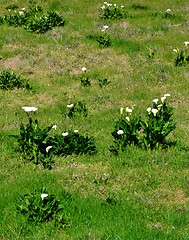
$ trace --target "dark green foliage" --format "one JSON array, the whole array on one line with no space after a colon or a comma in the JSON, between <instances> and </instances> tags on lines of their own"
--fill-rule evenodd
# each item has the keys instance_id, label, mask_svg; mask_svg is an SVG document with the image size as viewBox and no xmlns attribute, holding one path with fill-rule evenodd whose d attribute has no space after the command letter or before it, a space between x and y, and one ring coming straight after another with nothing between
<instances>
[{"instance_id":1,"label":"dark green foliage","mask_svg":"<svg viewBox=\"0 0 189 240\"><path fill-rule=\"evenodd\" d=\"M102 11L100 15L100 18L105 19L109 19L113 20L116 19L120 19L127 18L129 15L124 6L119 7L118 5L114 4L103 4L105 5L101 8L102 10Z\"/></svg>"},{"instance_id":2,"label":"dark green foliage","mask_svg":"<svg viewBox=\"0 0 189 240\"><path fill-rule=\"evenodd\" d=\"M180 52L177 48L177 55L175 61L175 66L181 66L185 65L189 63L189 55L186 54L186 51L182 50Z\"/></svg>"},{"instance_id":3,"label":"dark green foliage","mask_svg":"<svg viewBox=\"0 0 189 240\"><path fill-rule=\"evenodd\" d=\"M107 80L107 78L100 79L99 77L98 81L100 82L98 82L100 87L101 87L101 88L106 86L111 82Z\"/></svg>"},{"instance_id":4,"label":"dark green foliage","mask_svg":"<svg viewBox=\"0 0 189 240\"><path fill-rule=\"evenodd\" d=\"M101 34L97 39L97 41L102 48L103 46L103 48L112 46L111 40L109 35L105 32L102 36Z\"/></svg>"},{"instance_id":5,"label":"dark green foliage","mask_svg":"<svg viewBox=\"0 0 189 240\"><path fill-rule=\"evenodd\" d=\"M31 5L28 11L24 10L19 12L6 14L5 16L0 18L0 24L6 24L9 26L13 26L15 27L22 26L29 31L31 31L37 33L44 33L56 26L64 26L65 22L64 17L60 16L55 12L51 11L46 14L44 14L43 9L41 6L37 5Z\"/></svg>"},{"instance_id":6,"label":"dark green foliage","mask_svg":"<svg viewBox=\"0 0 189 240\"><path fill-rule=\"evenodd\" d=\"M18 5L17 5L14 3L9 5L4 9L11 10L13 10L18 9Z\"/></svg>"},{"instance_id":7,"label":"dark green foliage","mask_svg":"<svg viewBox=\"0 0 189 240\"><path fill-rule=\"evenodd\" d=\"M63 136L58 134L53 137L49 137L47 143L45 144L52 146L52 152L54 155L58 155L65 156L70 155L74 153L78 155L83 154L89 154L91 155L96 153L96 148L93 137L83 136L72 130L65 133L66 136Z\"/></svg>"},{"instance_id":8,"label":"dark green foliage","mask_svg":"<svg viewBox=\"0 0 189 240\"><path fill-rule=\"evenodd\" d=\"M25 89L30 90L32 89L30 85L28 80L25 79L20 76L17 76L16 74L9 70L5 70L0 73L0 89L7 90L11 90L15 88L21 88Z\"/></svg>"},{"instance_id":9,"label":"dark green foliage","mask_svg":"<svg viewBox=\"0 0 189 240\"><path fill-rule=\"evenodd\" d=\"M71 105L69 105L73 107L68 108L69 110L68 114L66 115L70 118L76 118L82 116L87 117L88 113L88 110L86 106L85 102L80 101L78 102L73 104L73 106Z\"/></svg>"},{"instance_id":10,"label":"dark green foliage","mask_svg":"<svg viewBox=\"0 0 189 240\"><path fill-rule=\"evenodd\" d=\"M27 194L20 198L20 200L16 207L18 211L27 217L28 221L34 222L37 224L44 222L55 220L55 224L64 224L63 213L63 207L59 199L56 199L54 195L48 194L45 188L42 188L41 191L35 191L29 194ZM45 196L42 194L46 194Z\"/></svg>"}]
</instances>

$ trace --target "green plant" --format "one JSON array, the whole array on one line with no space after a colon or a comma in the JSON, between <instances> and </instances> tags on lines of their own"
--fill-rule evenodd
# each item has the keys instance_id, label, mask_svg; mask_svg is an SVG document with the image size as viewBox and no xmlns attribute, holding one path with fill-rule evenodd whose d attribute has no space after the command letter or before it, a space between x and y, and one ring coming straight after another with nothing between
<instances>
[{"instance_id":1,"label":"green plant","mask_svg":"<svg viewBox=\"0 0 189 240\"><path fill-rule=\"evenodd\" d=\"M67 116L70 118L76 118L82 115L85 117L87 117L88 113L88 110L86 106L85 102L83 102L79 101L79 102L73 104L67 105L67 108L69 112L68 112Z\"/></svg>"},{"instance_id":2,"label":"green plant","mask_svg":"<svg viewBox=\"0 0 189 240\"><path fill-rule=\"evenodd\" d=\"M91 85L91 81L90 81L88 76L87 75L85 66L84 68L83 66L81 70L83 71L83 73L80 77L81 86L86 87L86 86L90 86Z\"/></svg>"},{"instance_id":3,"label":"green plant","mask_svg":"<svg viewBox=\"0 0 189 240\"><path fill-rule=\"evenodd\" d=\"M60 200L55 198L55 196L51 194L48 194L45 188L44 187L39 191L35 190L29 194L25 194L24 196L19 199L19 203L16 206L17 211L26 216L29 222L34 222L37 224L45 222L54 220L55 224L65 224L65 222L63 216L63 205L62 205Z\"/></svg>"},{"instance_id":4,"label":"green plant","mask_svg":"<svg viewBox=\"0 0 189 240\"><path fill-rule=\"evenodd\" d=\"M14 3L9 5L4 9L10 10L14 10L19 8L18 5L17 5Z\"/></svg>"},{"instance_id":5,"label":"green plant","mask_svg":"<svg viewBox=\"0 0 189 240\"><path fill-rule=\"evenodd\" d=\"M7 90L11 90L15 88L21 88L25 89L30 90L32 89L30 85L28 80L25 79L20 76L17 76L16 74L9 70L5 70L1 72L0 73L0 89Z\"/></svg>"},{"instance_id":6,"label":"green plant","mask_svg":"<svg viewBox=\"0 0 189 240\"><path fill-rule=\"evenodd\" d=\"M99 78L98 81L99 85L101 88L108 85L108 84L111 82L106 79L108 78Z\"/></svg>"},{"instance_id":7,"label":"green plant","mask_svg":"<svg viewBox=\"0 0 189 240\"><path fill-rule=\"evenodd\" d=\"M120 19L128 17L128 12L126 11L124 6L123 5L121 6L116 5L118 4L113 4L105 2L104 1L104 5L101 8L100 18L105 19Z\"/></svg>"},{"instance_id":8,"label":"green plant","mask_svg":"<svg viewBox=\"0 0 189 240\"><path fill-rule=\"evenodd\" d=\"M46 146L45 142L47 138L49 132L52 128L52 126L42 129L40 128L37 120L33 120L31 114L31 113L36 111L38 109L34 107L22 107L22 109L27 113L28 121L28 122L25 127L21 119L20 122L20 134L18 138L18 144L24 158L35 162L33 163L37 164L42 161L43 166L46 168L51 168L51 155L50 157L48 146Z\"/></svg>"},{"instance_id":9,"label":"green plant","mask_svg":"<svg viewBox=\"0 0 189 240\"><path fill-rule=\"evenodd\" d=\"M120 111L121 115L120 119L116 122L115 129L112 133L112 135L114 138L114 145L110 146L110 151L118 155L119 150L124 150L126 146L135 145L147 149L162 148L166 148L168 145L165 139L169 133L173 131L177 127L171 118L173 112L173 108L168 106L167 105L166 98L170 96L170 94L165 94L161 99L161 103L158 105L159 99L154 99L152 109L151 107L147 108L147 115L146 113L147 120L144 122L140 116L132 116L133 109L127 107L125 113L127 114L123 114L124 109L122 107Z\"/></svg>"},{"instance_id":10,"label":"green plant","mask_svg":"<svg viewBox=\"0 0 189 240\"><path fill-rule=\"evenodd\" d=\"M105 25L104 25L102 30L100 30L104 33L98 37L96 38L98 39L96 39L100 46L104 48L105 47L110 47L112 45L111 40L109 34L105 31L110 27Z\"/></svg>"},{"instance_id":11,"label":"green plant","mask_svg":"<svg viewBox=\"0 0 189 240\"><path fill-rule=\"evenodd\" d=\"M174 49L173 48L173 52L175 52L177 54L175 60L175 66L181 66L185 65L189 63L189 54L187 52L187 46L189 43L189 42L184 42L185 46L185 49L179 50L178 48Z\"/></svg>"},{"instance_id":12,"label":"green plant","mask_svg":"<svg viewBox=\"0 0 189 240\"><path fill-rule=\"evenodd\" d=\"M53 137L49 137L46 143L48 145L52 146L52 153L55 155L67 156L72 154L74 153L78 155L83 154L89 154L91 155L96 153L96 148L93 137L83 136L79 134L77 130L70 130L70 131L62 133L62 135L58 134L57 134Z\"/></svg>"}]
</instances>

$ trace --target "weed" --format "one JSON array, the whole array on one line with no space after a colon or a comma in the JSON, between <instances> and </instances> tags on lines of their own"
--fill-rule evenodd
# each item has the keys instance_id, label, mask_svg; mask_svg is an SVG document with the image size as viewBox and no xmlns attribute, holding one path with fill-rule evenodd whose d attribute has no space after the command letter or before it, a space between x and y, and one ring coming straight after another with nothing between
<instances>
[{"instance_id":1,"label":"weed","mask_svg":"<svg viewBox=\"0 0 189 240\"><path fill-rule=\"evenodd\" d=\"M79 101L79 102L73 104L67 105L67 108L69 112L68 112L67 116L70 118L76 118L80 116L88 117L87 116L88 114L88 110L86 106L85 102L83 102Z\"/></svg>"},{"instance_id":2,"label":"weed","mask_svg":"<svg viewBox=\"0 0 189 240\"><path fill-rule=\"evenodd\" d=\"M104 33L101 35L96 39L100 46L103 48L112 46L112 45L109 34L105 31L110 27L105 25L104 25L102 30L100 30Z\"/></svg>"},{"instance_id":3,"label":"weed","mask_svg":"<svg viewBox=\"0 0 189 240\"><path fill-rule=\"evenodd\" d=\"M173 48L173 52L175 52L177 54L175 60L175 66L181 66L185 65L189 63L189 54L187 52L187 47L189 43L189 42L185 42L184 45L185 43L185 49L179 50L178 48L174 49Z\"/></svg>"},{"instance_id":4,"label":"weed","mask_svg":"<svg viewBox=\"0 0 189 240\"><path fill-rule=\"evenodd\" d=\"M5 70L1 72L0 73L0 89L7 90L13 90L15 88L20 88L24 89L31 90L32 88L29 83L29 81L25 79L20 76L17 76L16 74L9 70Z\"/></svg>"},{"instance_id":5,"label":"weed","mask_svg":"<svg viewBox=\"0 0 189 240\"><path fill-rule=\"evenodd\" d=\"M124 6L123 5L121 6L116 5L118 4L113 4L105 2L104 1L104 5L100 8L102 9L100 16L100 18L105 19L120 19L128 17L128 12L126 11Z\"/></svg>"},{"instance_id":6,"label":"weed","mask_svg":"<svg viewBox=\"0 0 189 240\"><path fill-rule=\"evenodd\" d=\"M98 81L99 85L101 88L106 86L111 82L106 79L108 78L98 78Z\"/></svg>"}]
</instances>

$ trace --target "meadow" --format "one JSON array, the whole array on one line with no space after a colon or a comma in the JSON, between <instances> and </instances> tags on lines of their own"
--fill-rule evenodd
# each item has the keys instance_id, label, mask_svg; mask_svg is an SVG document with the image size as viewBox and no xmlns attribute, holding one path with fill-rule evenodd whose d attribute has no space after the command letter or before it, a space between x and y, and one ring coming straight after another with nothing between
<instances>
[{"instance_id":1,"label":"meadow","mask_svg":"<svg viewBox=\"0 0 189 240\"><path fill-rule=\"evenodd\" d=\"M15 81L12 89L3 89L7 80L0 84L0 145L1 149L0 162L1 166L0 171L0 240L21 239L38 240L47 239L136 240L156 239L185 240L189 239L189 59L189 5L187 0L158 1L142 0L134 0L110 2L121 10L125 10L126 14L114 19L103 18L102 14L106 3L95 0L64 0L30 1L17 0L13 1L0 0L0 80L3 73L10 73L19 80L28 80L20 87L15 87ZM113 131L122 140L122 134L115 126L123 110L132 109L132 113L126 117L135 115L145 119L148 114L145 109L153 106L155 98L159 101L167 93L167 103L173 110L172 119L176 127L166 138L168 143L165 148L157 144L152 148L130 144L115 154L110 150L114 142ZM38 121L36 125L42 129L49 128L49 142L43 142L44 152L36 152L47 157L39 162L33 161L34 155L28 157L19 151L20 119L25 127L30 116ZM2 20L3 16L10 13L25 16L23 12L28 10L32 6L41 6L47 15L43 18L46 28L39 28L41 32L35 32L31 21L15 26L8 24L8 20ZM47 199L53 208L44 209L46 221L42 221L44 216L35 215ZM48 217L55 205L60 207L61 218ZM27 208L27 214L22 214L23 206L20 201L24 199L27 206L32 202L33 209ZM64 139L70 135L74 137L63 143L58 154L60 136ZM49 11L57 13L55 22L61 24L54 26L50 21L54 15L50 15ZM21 107L34 107L30 114ZM39 7L37 15L42 14Z\"/></svg>"}]
</instances>

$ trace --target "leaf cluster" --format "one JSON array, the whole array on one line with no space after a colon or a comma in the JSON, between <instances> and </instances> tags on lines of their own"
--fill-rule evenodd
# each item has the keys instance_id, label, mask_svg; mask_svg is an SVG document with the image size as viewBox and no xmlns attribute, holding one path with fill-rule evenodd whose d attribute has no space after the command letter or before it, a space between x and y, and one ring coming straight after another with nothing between
<instances>
[{"instance_id":1,"label":"leaf cluster","mask_svg":"<svg viewBox=\"0 0 189 240\"><path fill-rule=\"evenodd\" d=\"M29 90L33 89L32 88L29 83L29 81L25 79L20 76L17 76L16 74L9 70L5 70L1 72L0 73L0 89L7 90L13 90L15 88L21 88Z\"/></svg>"},{"instance_id":2,"label":"leaf cluster","mask_svg":"<svg viewBox=\"0 0 189 240\"><path fill-rule=\"evenodd\" d=\"M105 4L102 8L102 10L100 14L100 18L103 19L112 19L110 20L119 19L123 19L128 17L129 15L125 8L124 7L120 7L116 4L107 4L109 3Z\"/></svg>"}]
</instances>

